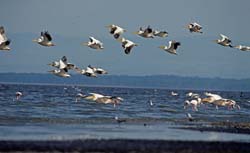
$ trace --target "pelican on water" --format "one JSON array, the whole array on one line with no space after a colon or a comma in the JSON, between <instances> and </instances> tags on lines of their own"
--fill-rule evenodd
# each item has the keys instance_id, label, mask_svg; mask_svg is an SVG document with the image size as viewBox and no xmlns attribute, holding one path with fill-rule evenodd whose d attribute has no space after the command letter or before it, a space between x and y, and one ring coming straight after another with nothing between
<instances>
[{"instance_id":1,"label":"pelican on water","mask_svg":"<svg viewBox=\"0 0 250 153\"><path fill-rule=\"evenodd\" d=\"M129 54L131 51L131 50L134 46L138 46L139 45L127 39L123 38L119 38L118 41L120 41L122 44L122 46L124 49L125 54Z\"/></svg>"},{"instance_id":2,"label":"pelican on water","mask_svg":"<svg viewBox=\"0 0 250 153\"><path fill-rule=\"evenodd\" d=\"M195 98L191 100L185 100L184 104L184 108L185 110L187 106L191 106L193 110L198 111L198 108L197 108L201 103L201 98L197 97L198 98Z\"/></svg>"},{"instance_id":3,"label":"pelican on water","mask_svg":"<svg viewBox=\"0 0 250 153\"><path fill-rule=\"evenodd\" d=\"M231 40L226 36L222 34L220 34L221 39L219 39L215 40L216 43L226 47L232 47L230 48L234 47L231 45Z\"/></svg>"},{"instance_id":4,"label":"pelican on water","mask_svg":"<svg viewBox=\"0 0 250 153\"><path fill-rule=\"evenodd\" d=\"M238 45L233 47L237 49L238 49L242 51L250 51L250 46Z\"/></svg>"},{"instance_id":5,"label":"pelican on water","mask_svg":"<svg viewBox=\"0 0 250 153\"><path fill-rule=\"evenodd\" d=\"M193 32L200 33L204 33L201 31L202 27L202 26L195 22L188 24L187 27L191 33Z\"/></svg>"},{"instance_id":6,"label":"pelican on water","mask_svg":"<svg viewBox=\"0 0 250 153\"><path fill-rule=\"evenodd\" d=\"M169 41L169 46L160 46L159 48L164 50L165 51L169 52L169 53L177 55L176 49L177 51L178 46L182 45L181 44L180 42L173 41Z\"/></svg>"},{"instance_id":7,"label":"pelican on water","mask_svg":"<svg viewBox=\"0 0 250 153\"><path fill-rule=\"evenodd\" d=\"M86 42L82 44L86 46L87 46L93 49L98 49L96 50L104 49L103 44L102 42L98 40L93 37L89 37L89 42Z\"/></svg>"},{"instance_id":8,"label":"pelican on water","mask_svg":"<svg viewBox=\"0 0 250 153\"><path fill-rule=\"evenodd\" d=\"M49 33L48 31L43 31L45 32L41 32L41 34L39 38L35 39L33 39L33 42L35 42L43 46L48 46L46 47L55 46L55 45L52 41L52 37Z\"/></svg>"},{"instance_id":9,"label":"pelican on water","mask_svg":"<svg viewBox=\"0 0 250 153\"><path fill-rule=\"evenodd\" d=\"M122 33L123 34L125 31L126 33L126 30L116 25L112 24L107 26L106 26L109 30L110 34L112 34L116 40L117 39L118 39Z\"/></svg>"},{"instance_id":10,"label":"pelican on water","mask_svg":"<svg viewBox=\"0 0 250 153\"><path fill-rule=\"evenodd\" d=\"M0 26L0 50L5 50L9 51L10 49L10 47L9 46L11 41L9 41L11 40L7 38L5 32L4 27L2 26Z\"/></svg>"}]
</instances>

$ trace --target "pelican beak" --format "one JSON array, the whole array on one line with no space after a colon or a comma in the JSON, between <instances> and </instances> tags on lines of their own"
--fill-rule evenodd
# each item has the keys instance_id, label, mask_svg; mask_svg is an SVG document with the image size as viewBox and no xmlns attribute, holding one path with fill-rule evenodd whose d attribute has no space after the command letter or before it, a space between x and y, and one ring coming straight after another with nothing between
<instances>
[{"instance_id":1,"label":"pelican beak","mask_svg":"<svg viewBox=\"0 0 250 153\"><path fill-rule=\"evenodd\" d=\"M53 70L51 70L49 71L46 72L52 73L55 71Z\"/></svg>"},{"instance_id":2,"label":"pelican beak","mask_svg":"<svg viewBox=\"0 0 250 153\"><path fill-rule=\"evenodd\" d=\"M166 47L164 46L160 46L157 48L163 49Z\"/></svg>"},{"instance_id":3,"label":"pelican beak","mask_svg":"<svg viewBox=\"0 0 250 153\"><path fill-rule=\"evenodd\" d=\"M33 39L32 41L34 42L38 42L37 39Z\"/></svg>"},{"instance_id":4,"label":"pelican beak","mask_svg":"<svg viewBox=\"0 0 250 153\"><path fill-rule=\"evenodd\" d=\"M134 44L134 46L138 46L140 44Z\"/></svg>"},{"instance_id":5,"label":"pelican beak","mask_svg":"<svg viewBox=\"0 0 250 153\"><path fill-rule=\"evenodd\" d=\"M86 42L80 44L83 44L81 45L88 46L88 43Z\"/></svg>"},{"instance_id":6,"label":"pelican beak","mask_svg":"<svg viewBox=\"0 0 250 153\"><path fill-rule=\"evenodd\" d=\"M104 26L107 28L111 28L111 25L106 25L108 26Z\"/></svg>"},{"instance_id":7,"label":"pelican beak","mask_svg":"<svg viewBox=\"0 0 250 153\"><path fill-rule=\"evenodd\" d=\"M138 35L138 31L134 32L132 34Z\"/></svg>"},{"instance_id":8,"label":"pelican beak","mask_svg":"<svg viewBox=\"0 0 250 153\"><path fill-rule=\"evenodd\" d=\"M117 41L122 43L122 42L124 38L118 38Z\"/></svg>"}]
</instances>

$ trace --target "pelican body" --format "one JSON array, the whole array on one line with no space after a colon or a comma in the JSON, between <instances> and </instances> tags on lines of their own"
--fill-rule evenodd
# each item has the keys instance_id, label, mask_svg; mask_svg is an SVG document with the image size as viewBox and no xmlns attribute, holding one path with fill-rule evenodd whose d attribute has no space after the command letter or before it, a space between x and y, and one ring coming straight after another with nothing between
<instances>
[{"instance_id":1,"label":"pelican body","mask_svg":"<svg viewBox=\"0 0 250 153\"><path fill-rule=\"evenodd\" d=\"M176 51L179 45L180 47L181 43L179 42L173 41L169 41L169 46L160 46L159 48L164 50L165 51L169 52L171 54L177 55L177 51Z\"/></svg>"},{"instance_id":2,"label":"pelican body","mask_svg":"<svg viewBox=\"0 0 250 153\"><path fill-rule=\"evenodd\" d=\"M99 50L104 49L103 44L102 42L98 40L93 37L89 37L89 41L85 43L82 44L85 45L93 49L95 49Z\"/></svg>"},{"instance_id":3,"label":"pelican body","mask_svg":"<svg viewBox=\"0 0 250 153\"><path fill-rule=\"evenodd\" d=\"M226 36L222 34L220 34L221 39L219 39L215 40L216 43L223 46L228 47L232 47L230 48L234 47L231 45L231 40Z\"/></svg>"},{"instance_id":4,"label":"pelican body","mask_svg":"<svg viewBox=\"0 0 250 153\"><path fill-rule=\"evenodd\" d=\"M4 27L2 26L0 26L0 50L2 50L9 51L11 48L9 46L11 42L11 40L7 38L6 34L5 33Z\"/></svg>"},{"instance_id":5,"label":"pelican body","mask_svg":"<svg viewBox=\"0 0 250 153\"><path fill-rule=\"evenodd\" d=\"M41 32L41 34L39 38L35 39L33 39L33 42L35 42L43 46L49 47L54 46L56 45L52 42L52 37L49 33L48 31L43 31L45 32Z\"/></svg>"}]
</instances>

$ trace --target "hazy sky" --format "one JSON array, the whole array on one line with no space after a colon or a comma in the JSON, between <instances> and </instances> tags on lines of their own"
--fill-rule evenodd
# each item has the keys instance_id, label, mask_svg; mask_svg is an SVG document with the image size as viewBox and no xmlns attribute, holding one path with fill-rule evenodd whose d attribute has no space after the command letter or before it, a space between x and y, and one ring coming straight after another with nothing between
<instances>
[{"instance_id":1,"label":"hazy sky","mask_svg":"<svg viewBox=\"0 0 250 153\"><path fill-rule=\"evenodd\" d=\"M220 33L226 35L232 39L233 45L243 44L250 46L250 22L249 18L250 10L250 0L239 0L235 1L223 0L164 0L144 1L126 0L122 1L116 0L39 0L6 0L1 2L0 9L0 24L4 26L8 37L12 40L11 45L12 50L9 52L0 52L0 72L34 72L45 73L52 68L47 65L47 63L57 60L64 55L68 56L69 61L81 67L85 67L90 64L94 66L98 66L108 70L111 74L118 75L122 74L133 75L145 75L172 74L184 76L216 77L229 78L250 78L250 52L242 52L235 49L228 48L217 45L212 41L218 38ZM125 55L121 46L118 42L114 40L105 27L107 24L116 24L124 27L127 31L123 36L139 44L139 46L134 48L130 55ZM169 37L164 38L147 39L131 34L141 26L145 27L150 24L152 28L169 31ZM38 37L42 30L48 30L51 34L57 46L48 48L34 43L31 40ZM105 49L101 52L80 45L81 42L88 41L88 36L93 36L103 41ZM159 49L158 46L168 44L168 40L175 40L180 41L182 45L178 50L178 56L174 56ZM203 26L204 34L191 34L183 27L188 23L195 21L199 23Z\"/></svg>"}]
</instances>

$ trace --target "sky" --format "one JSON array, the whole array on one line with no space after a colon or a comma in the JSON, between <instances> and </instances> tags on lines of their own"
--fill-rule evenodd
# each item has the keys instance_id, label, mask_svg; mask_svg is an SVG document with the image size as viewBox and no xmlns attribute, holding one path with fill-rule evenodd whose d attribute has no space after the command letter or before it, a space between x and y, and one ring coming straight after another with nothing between
<instances>
[{"instance_id":1,"label":"sky","mask_svg":"<svg viewBox=\"0 0 250 153\"><path fill-rule=\"evenodd\" d=\"M214 43L213 40L218 39L221 33L231 38L233 45L241 44L250 46L250 21L248 16L250 13L250 1L246 0L231 1L225 0L165 0L143 1L126 0L122 1L114 0L44 0L40 1L36 0L8 0L1 2L0 9L0 25L4 26L8 38L11 39L11 52L0 51L0 73L8 72L27 73L45 73L53 68L49 67L47 64L53 61L58 60L64 55L68 57L69 62L73 63L82 68L90 64L94 66L105 68L112 75L169 75L232 78L238 79L245 78L250 78L250 52L243 52L236 49L224 47ZM126 29L128 31L122 36L139 44L129 55L125 55L120 43L113 38L105 27L110 24L116 24ZM133 34L132 33L141 27L145 27L149 25L154 29L165 30L170 34L167 38L146 39ZM56 46L52 47L45 47L32 42L32 39L37 38L42 30L48 30L52 36ZM97 51L80 44L87 41L89 36L93 36L104 43L104 51ZM162 45L167 45L170 40L181 41L181 46L177 49L178 55L172 55L157 48ZM203 34L190 33L184 26L191 22L199 22L203 27Z\"/></svg>"}]
</instances>

